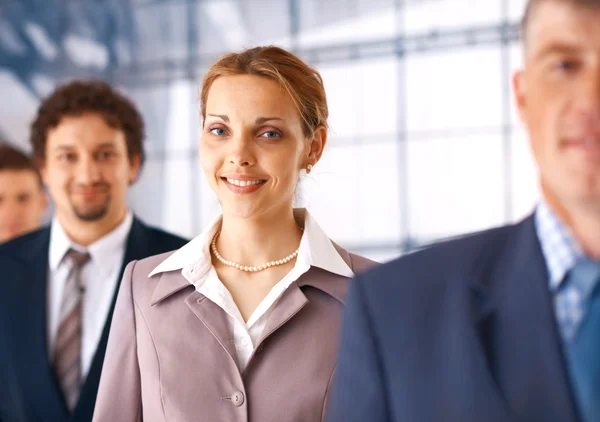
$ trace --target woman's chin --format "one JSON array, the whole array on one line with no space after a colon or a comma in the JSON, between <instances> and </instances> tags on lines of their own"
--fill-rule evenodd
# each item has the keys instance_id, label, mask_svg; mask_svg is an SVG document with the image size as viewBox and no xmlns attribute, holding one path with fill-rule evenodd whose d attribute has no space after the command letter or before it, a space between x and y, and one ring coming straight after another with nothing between
<instances>
[{"instance_id":1,"label":"woman's chin","mask_svg":"<svg viewBox=\"0 0 600 422\"><path fill-rule=\"evenodd\" d=\"M244 219L249 219L257 217L263 214L266 211L262 207L251 204L223 204L223 216L227 218Z\"/></svg>"}]
</instances>

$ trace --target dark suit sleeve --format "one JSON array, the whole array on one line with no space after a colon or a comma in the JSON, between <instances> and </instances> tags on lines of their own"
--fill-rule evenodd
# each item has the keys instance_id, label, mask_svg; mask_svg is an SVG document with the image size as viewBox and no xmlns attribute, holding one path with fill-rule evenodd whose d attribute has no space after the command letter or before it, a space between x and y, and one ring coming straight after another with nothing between
<instances>
[{"instance_id":1,"label":"dark suit sleeve","mask_svg":"<svg viewBox=\"0 0 600 422\"><path fill-rule=\"evenodd\" d=\"M382 373L382 364L375 339L376 334L372 327L368 308L365 303L364 290L364 283L362 277L356 277L351 283L350 289L346 302L340 341L338 362L334 382L331 402L328 407L328 422L385 422L389 421L386 399L386 393Z\"/></svg>"}]
</instances>

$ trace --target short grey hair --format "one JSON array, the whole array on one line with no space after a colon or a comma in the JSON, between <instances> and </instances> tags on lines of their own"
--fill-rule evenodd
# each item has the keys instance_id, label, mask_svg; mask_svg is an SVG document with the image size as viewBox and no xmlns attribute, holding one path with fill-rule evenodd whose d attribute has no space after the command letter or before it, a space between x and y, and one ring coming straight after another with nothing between
<instances>
[{"instance_id":1,"label":"short grey hair","mask_svg":"<svg viewBox=\"0 0 600 422\"><path fill-rule=\"evenodd\" d=\"M600 0L528 0L526 6L521 22L521 33L523 38L524 38L533 15L535 14L535 11L539 5L545 2L552 2L569 4L575 6L589 7L593 7L600 8Z\"/></svg>"}]
</instances>

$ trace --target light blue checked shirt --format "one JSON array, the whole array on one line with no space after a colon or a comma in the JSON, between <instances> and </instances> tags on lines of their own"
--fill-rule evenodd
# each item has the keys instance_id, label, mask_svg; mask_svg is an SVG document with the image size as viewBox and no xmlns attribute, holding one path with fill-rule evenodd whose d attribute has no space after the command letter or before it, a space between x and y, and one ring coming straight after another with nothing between
<instances>
[{"instance_id":1,"label":"light blue checked shirt","mask_svg":"<svg viewBox=\"0 0 600 422\"><path fill-rule=\"evenodd\" d=\"M538 206L534 216L536 229L549 274L549 286L554 298L556 316L563 340L567 342L572 341L585 315L587 301L591 294L595 284L576 286L566 277L568 272L574 267L577 261L587 258L582 248L568 228L557 216L546 202L542 201Z\"/></svg>"}]
</instances>

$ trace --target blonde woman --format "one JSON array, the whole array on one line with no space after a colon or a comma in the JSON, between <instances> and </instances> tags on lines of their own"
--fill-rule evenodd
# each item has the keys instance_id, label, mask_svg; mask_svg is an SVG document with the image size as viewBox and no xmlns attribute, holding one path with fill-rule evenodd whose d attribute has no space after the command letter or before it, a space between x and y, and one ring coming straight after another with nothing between
<instances>
[{"instance_id":1,"label":"blonde woman","mask_svg":"<svg viewBox=\"0 0 600 422\"><path fill-rule=\"evenodd\" d=\"M372 264L367 259L352 255L332 242L307 211L291 206L299 177L317 165L326 144L328 110L321 76L291 53L276 47L262 47L224 56L207 72L201 92L202 136L200 142L200 160L206 176L222 205L222 216L203 233L176 252L131 263L126 271L116 309L95 413L94 422L131 421L323 421L336 360L339 327L349 278Z\"/></svg>"}]
</instances>

